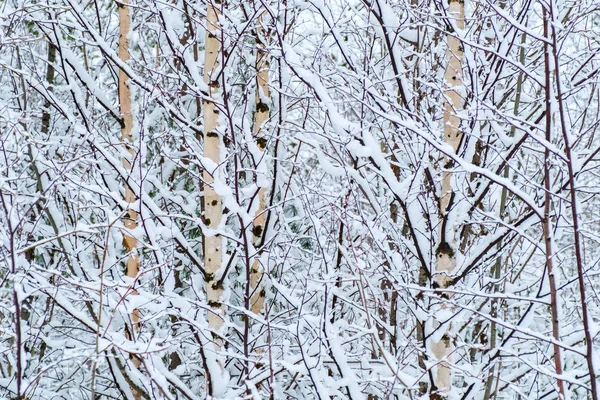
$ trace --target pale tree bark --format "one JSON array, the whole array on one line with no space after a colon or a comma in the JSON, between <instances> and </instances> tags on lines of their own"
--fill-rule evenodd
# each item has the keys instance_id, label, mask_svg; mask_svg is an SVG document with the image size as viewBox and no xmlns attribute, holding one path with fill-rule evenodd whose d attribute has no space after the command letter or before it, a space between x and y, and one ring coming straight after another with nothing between
<instances>
[{"instance_id":1,"label":"pale tree bark","mask_svg":"<svg viewBox=\"0 0 600 400\"><path fill-rule=\"evenodd\" d=\"M214 167L206 168L203 172L204 185L203 190L203 198L204 220L206 225L211 231L204 234L204 265L206 277L206 288L208 304L211 309L208 314L209 327L215 331L220 329L224 323L223 316L224 309L221 299L223 289L217 274L221 266L223 241L222 236L213 232L219 227L223 213L221 196L214 189L215 179L218 179L219 164L221 160L221 140L217 130L219 122L219 111L214 100L219 97L220 87L218 80L219 68L218 57L221 51L219 20L220 11L210 2L207 7L207 21L205 47L204 82L208 85L210 99L203 100L204 144L204 156L214 162ZM215 350L219 351L223 343L221 339L214 339Z\"/></svg>"},{"instance_id":2,"label":"pale tree bark","mask_svg":"<svg viewBox=\"0 0 600 400\"><path fill-rule=\"evenodd\" d=\"M122 118L121 125L121 140L124 144L129 156L123 157L122 164L127 170L131 170L134 155L132 131L133 121L131 106L131 94L129 86L129 78L123 70L119 70L118 90L119 94L120 113ZM118 6L119 14L119 49L118 53L120 61L127 62L129 59L129 40L128 36L130 31L130 11L128 5L128 0L121 0ZM140 261L137 252L137 239L133 236L126 232L123 236L123 243L125 250L128 254L126 266L126 275L130 278L135 279L139 272ZM134 230L137 226L138 213L128 205L124 218L124 226L129 230ZM132 323L131 331L126 333L131 340L135 337L136 332L139 327L139 310L134 310L131 315ZM125 193L125 199L127 203L131 204L136 201L136 196L129 185L126 182ZM141 394L140 389L132 386L132 392L136 399L141 399ZM136 355L132 359L133 363L138 369L142 363ZM131 293L137 294L135 290Z\"/></svg>"},{"instance_id":3,"label":"pale tree bark","mask_svg":"<svg viewBox=\"0 0 600 400\"><path fill-rule=\"evenodd\" d=\"M447 64L444 76L445 85L443 122L444 141L451 146L456 153L462 141L462 133L460 129L461 120L459 114L464 106L462 70L463 50L463 45L453 28L447 39ZM442 218L439 235L440 239L436 252L436 269L433 279L434 286L443 290L451 284L451 275L456 267L456 259L454 251L456 247L456 240L453 233L454 229L446 226L447 215L450 211L453 197L452 176L451 172L447 170L443 172L440 202L440 211ZM449 392L452 386L452 377L450 365L450 355L452 351L452 346L450 332L450 322L443 326L434 328L443 330L439 340L432 340L431 349L437 360L437 364L435 368L435 385L433 398L440 397L445 393ZM448 6L448 23L459 30L464 29L464 2L460 0L451 0ZM447 157L444 161L444 169L451 169L451 162ZM442 293L441 298L445 298L447 294Z\"/></svg>"},{"instance_id":4,"label":"pale tree bark","mask_svg":"<svg viewBox=\"0 0 600 400\"><path fill-rule=\"evenodd\" d=\"M256 28L257 51L256 58L257 81L256 98L256 106L254 120L254 130L257 146L261 153L256 161L257 183L259 188L258 195L258 208L255 213L253 224L254 245L258 252L251 269L251 285L252 295L250 304L252 313L261 314L265 301L265 293L262 282L264 272L260 260L260 246L264 242L263 238L265 233L267 189L265 171L265 151L267 141L262 130L264 123L270 118L270 109L269 71L270 65L268 51L264 42L265 34L262 23L265 12L260 12L257 17Z\"/></svg>"}]
</instances>

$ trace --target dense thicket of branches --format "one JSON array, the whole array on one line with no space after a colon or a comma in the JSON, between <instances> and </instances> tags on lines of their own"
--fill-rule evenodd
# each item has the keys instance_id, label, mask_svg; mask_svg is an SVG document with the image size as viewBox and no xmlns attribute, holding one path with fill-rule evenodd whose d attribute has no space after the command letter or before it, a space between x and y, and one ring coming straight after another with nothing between
<instances>
[{"instance_id":1,"label":"dense thicket of branches","mask_svg":"<svg viewBox=\"0 0 600 400\"><path fill-rule=\"evenodd\" d=\"M0 14L0 397L15 399L189 399L214 398L329 399L598 399L596 376L599 368L600 174L600 6L596 0L206 0L200 1L2 0ZM131 122L124 101L131 100Z\"/></svg>"}]
</instances>

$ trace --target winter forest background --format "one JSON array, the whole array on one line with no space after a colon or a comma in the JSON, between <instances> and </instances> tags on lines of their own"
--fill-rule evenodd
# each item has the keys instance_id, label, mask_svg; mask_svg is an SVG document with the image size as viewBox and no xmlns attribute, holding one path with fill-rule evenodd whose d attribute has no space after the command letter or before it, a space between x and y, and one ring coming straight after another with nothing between
<instances>
[{"instance_id":1,"label":"winter forest background","mask_svg":"<svg viewBox=\"0 0 600 400\"><path fill-rule=\"evenodd\" d=\"M598 399L600 362L600 2L591 0L0 0L0 397L7 399L537 399Z\"/></svg>"}]
</instances>

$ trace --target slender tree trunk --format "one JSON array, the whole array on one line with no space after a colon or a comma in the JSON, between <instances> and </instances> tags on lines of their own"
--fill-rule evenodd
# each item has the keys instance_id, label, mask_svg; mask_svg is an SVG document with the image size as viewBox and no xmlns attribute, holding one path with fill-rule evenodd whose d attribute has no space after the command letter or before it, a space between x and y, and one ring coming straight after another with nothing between
<instances>
[{"instance_id":1,"label":"slender tree trunk","mask_svg":"<svg viewBox=\"0 0 600 400\"><path fill-rule=\"evenodd\" d=\"M49 91L53 93L53 88L55 73L54 64L56 60L56 48L52 42L48 40L48 64L46 72L46 80L49 86ZM47 134L49 131L51 119L50 109L51 105L49 100L45 100L44 109L42 113L42 127L41 129L42 133Z\"/></svg>"},{"instance_id":2,"label":"slender tree trunk","mask_svg":"<svg viewBox=\"0 0 600 400\"><path fill-rule=\"evenodd\" d=\"M462 135L460 128L460 118L457 114L463 109L464 101L462 94L462 70L463 45L460 39L454 36L457 32L451 32L447 40L448 45L447 56L448 61L444 76L446 89L445 93L443 123L444 121L444 139L456 152L460 146ZM438 246L436 250L436 272L433 278L434 287L443 289L448 287L451 281L450 277L456 266L456 260L454 252L456 246L452 227L446 227L447 217L451 207L453 198L452 175L446 170L443 174L442 187L442 194L440 200L440 210L443 221L440 228L440 237ZM445 330L439 341L432 341L431 348L438 362L435 371L435 384L436 388L432 388L432 398L440 398L443 393L450 391L452 384L452 377L449 359L452 348L449 323L445 326L439 328ZM464 2L457 0L451 0L448 9L449 22L459 29L464 29ZM445 168L451 168L450 162L445 162ZM442 299L447 295L441 294ZM439 390L436 394L435 389Z\"/></svg>"},{"instance_id":3,"label":"slender tree trunk","mask_svg":"<svg viewBox=\"0 0 600 400\"><path fill-rule=\"evenodd\" d=\"M591 331L584 277L585 274L579 225L578 200L576 190L576 178L573 164L572 143L566 124L566 112L563 102L563 97L560 70L559 50L556 31L557 21L554 2L550 0L548 10L543 7L544 17L544 31L547 38L551 32L552 52L556 85L556 91L554 95L557 100L561 133L564 141L564 150L567 161L567 169L569 180L569 193L570 197L573 235L573 241L581 306L581 313L586 345L586 361L588 369L590 382L590 396L592 400L598 400L598 393L595 367L594 369L593 339ZM549 66L550 51L546 43L545 62ZM560 389L562 382L558 380ZM546 85L549 85L548 76ZM557 369L557 374L562 373ZM549 76L549 70L545 75Z\"/></svg>"},{"instance_id":4,"label":"slender tree trunk","mask_svg":"<svg viewBox=\"0 0 600 400\"><path fill-rule=\"evenodd\" d=\"M125 144L126 148L131 157L124 157L122 161L125 168L131 170L132 166L132 159L134 155L132 131L133 120L131 110L131 96L128 83L129 79L125 72L121 70L119 72L119 89L120 111L122 118L122 132L121 139ZM119 7L120 28L119 49L119 56L120 60L126 62L129 58L129 41L127 37L130 27L129 7L121 5ZM135 251L137 246L137 241L135 237L126 234L124 237L124 244L126 251L130 253L127 263L127 276L135 278L139 271L139 258ZM125 218L125 226L129 229L133 229L137 227L137 212L129 208L126 213ZM126 185L125 200L129 203L135 202L136 196L129 185ZM137 323L137 317L134 313L134 323Z\"/></svg>"},{"instance_id":5,"label":"slender tree trunk","mask_svg":"<svg viewBox=\"0 0 600 400\"><path fill-rule=\"evenodd\" d=\"M221 160L221 139L218 131L219 119L219 113L215 101L220 95L220 85L218 80L219 70L218 58L221 50L219 16L221 12L210 2L207 6L207 18L205 48L204 81L208 85L210 98L203 101L203 109L204 130L203 134L204 144L204 156L214 162L214 167L206 168L203 172L204 185L203 190L203 198L204 220L207 227L211 230L217 230L221 222L223 210L221 197L215 190L214 186L215 180L219 179L219 164ZM208 304L210 308L208 315L208 323L211 330L218 331L223 325L224 321L223 317L224 309L221 298L223 291L222 285L217 275L222 263L222 256L223 240L221 234L205 233L204 238L204 265L206 276L206 289ZM211 376L212 382L209 386L209 394L213 395L223 389L217 386L222 382L212 372ZM216 351L220 351L224 342L214 334L214 346ZM219 366L223 373L223 365Z\"/></svg>"},{"instance_id":6,"label":"slender tree trunk","mask_svg":"<svg viewBox=\"0 0 600 400\"><path fill-rule=\"evenodd\" d=\"M558 343L560 340L560 327L558 311L558 300L553 259L551 216L550 218L551 204L550 151L546 146L544 154L544 187L545 191L544 210L544 218L542 222L542 227L546 253L546 267L549 281L550 299L550 304L552 324L552 331L555 342L553 346L554 350L554 356L555 372L559 378L562 374L562 364L561 349ZM545 75L545 95L546 111L545 115L546 125L546 140L551 144L552 134L552 69L550 63L549 45L545 42L544 47ZM548 27L549 23L546 8L543 9L544 29L544 36L549 37ZM559 398L564 399L565 394L563 381L557 377L557 384L559 392Z\"/></svg>"},{"instance_id":7,"label":"slender tree trunk","mask_svg":"<svg viewBox=\"0 0 600 400\"><path fill-rule=\"evenodd\" d=\"M196 25L193 19L194 14L187 1L183 1L183 5L185 30L178 42L187 50L191 46L194 62L198 64L199 58L198 43L196 33ZM173 170L167 179L170 184L175 184L176 177L186 176L191 168L186 136L183 136L179 145L179 149L181 153L181 165ZM188 267L183 259L177 259L173 269L174 287L180 293L186 291L182 277L185 271ZM195 109L190 107L189 112L192 120L196 120L202 113L202 99L199 97L195 97ZM171 371L176 369L182 362L180 355L176 350L169 355L170 361L168 369ZM179 72L183 72L185 68L181 60L177 57L173 57L173 63ZM172 325L177 326L182 319L173 313L170 317ZM160 43L157 43L156 50L156 66L159 67L160 63ZM183 93L188 93L188 88L187 82L182 81L179 90ZM192 183L192 177L186 177L186 185ZM163 23L166 25L165 15L161 13L163 19ZM181 247L175 251L184 251ZM198 134L195 139L201 140ZM170 42L169 46L174 46Z\"/></svg>"},{"instance_id":8,"label":"slender tree trunk","mask_svg":"<svg viewBox=\"0 0 600 400\"><path fill-rule=\"evenodd\" d=\"M131 107L131 95L129 85L129 78L123 70L119 70L119 97L120 111L122 119L121 132L121 140L124 144L130 156L122 158L123 167L131 171L134 154L132 133L133 121ZM118 7L119 11L119 49L118 54L121 61L125 62L129 60L129 41L128 37L130 30L130 13L128 5L127 7L128 0L122 0ZM139 271L139 257L137 253L137 238L125 232L123 239L123 243L125 250L128 254L126 266L126 275L130 278L136 278ZM136 228L138 215L136 211L129 206L125 212L124 221L125 228L132 230ZM135 334L139 326L139 310L134 310L131 317L133 325L128 335L130 338L135 338ZM125 193L125 200L130 204L136 202L136 196L129 185L126 182ZM136 399L141 398L141 394L138 388L132 387L132 391ZM133 357L133 363L138 369L141 363L138 357ZM134 290L132 294L137 294Z\"/></svg>"},{"instance_id":9,"label":"slender tree trunk","mask_svg":"<svg viewBox=\"0 0 600 400\"><path fill-rule=\"evenodd\" d=\"M501 277L503 262L503 257L501 251L503 243L499 243L497 247L499 252L496 261L492 270L492 277L496 282L492 289L496 292L502 289L498 283ZM514 102L513 113L516 117L519 113L523 83L523 74L521 71L517 77L515 98ZM485 390L483 400L489 400L492 395L492 389L496 368L495 366L492 366L485 384ZM497 333L498 329L495 321L490 321L489 348L492 352L496 349L497 337ZM508 191L504 186L501 191L501 195L499 213L501 217L505 215L507 202ZM501 307L502 301L493 298L490 314L493 318L498 318L498 312ZM519 53L519 62L524 63L525 57L525 51L523 46L526 42L526 33L521 35L521 47ZM513 124L510 131L510 137L514 137L516 129ZM509 170L508 166L504 170L503 177L509 178ZM496 382L496 387L498 386L498 382Z\"/></svg>"},{"instance_id":10,"label":"slender tree trunk","mask_svg":"<svg viewBox=\"0 0 600 400\"><path fill-rule=\"evenodd\" d=\"M125 72L121 70L119 72L119 91L120 111L122 118L122 129L121 139L130 155L130 157L124 157L122 161L125 168L131 170L132 166L132 159L134 155L132 131L133 120L131 110L131 96L128 84L129 79ZM121 5L119 7L120 28L119 47L119 56L120 60L126 62L129 58L129 41L127 37L130 29L130 24L129 7ZM124 237L124 244L126 251L130 254L127 261L127 276L135 278L139 271L139 259L136 253L137 241L135 237L125 234ZM137 212L129 208L126 213L124 223L126 228L133 229L137 227ZM135 202L136 196L129 185L126 185L125 200L129 203ZM134 323L137 323L137 315L134 314Z\"/></svg>"},{"instance_id":11,"label":"slender tree trunk","mask_svg":"<svg viewBox=\"0 0 600 400\"><path fill-rule=\"evenodd\" d=\"M262 126L270 118L270 110L269 69L270 65L269 60L269 53L263 40L266 40L262 26L262 22L265 12L261 12L257 18L256 27L257 52L256 59L257 80L256 103L254 126L254 134L256 138L257 146L261 152L260 159L256 160L257 182L259 188L258 197L258 206L253 224L254 245L258 250L262 244L265 232L267 187L265 172L264 152L266 148L267 141L262 132ZM262 312L265 300L265 293L261 283L264 271L260 262L260 249L256 258L253 263L251 273L251 287L252 291L251 306L251 311L257 314Z\"/></svg>"},{"instance_id":12,"label":"slender tree trunk","mask_svg":"<svg viewBox=\"0 0 600 400\"><path fill-rule=\"evenodd\" d=\"M386 335L387 328L377 323L379 338L382 343L386 345L386 337L389 336L389 340L388 344L390 353L396 355L396 345L397 313L398 293L389 277L394 275L390 263L386 260L384 263L386 275L381 279L380 288L383 294L383 299L378 304L378 312L380 320L389 326L389 335ZM397 144L393 143L390 149L392 164L392 170L397 180L400 181L400 170L395 152L399 150ZM390 203L390 218L394 225L398 225L399 215L399 208L396 202ZM390 250L392 253L400 251L399 247L390 236Z\"/></svg>"}]
</instances>

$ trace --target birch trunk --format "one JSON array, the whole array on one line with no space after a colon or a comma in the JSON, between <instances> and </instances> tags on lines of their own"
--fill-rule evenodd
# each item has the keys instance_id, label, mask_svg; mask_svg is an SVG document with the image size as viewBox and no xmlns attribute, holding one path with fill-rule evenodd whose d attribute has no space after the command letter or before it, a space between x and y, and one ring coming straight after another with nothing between
<instances>
[{"instance_id":1,"label":"birch trunk","mask_svg":"<svg viewBox=\"0 0 600 400\"><path fill-rule=\"evenodd\" d=\"M127 169L131 171L134 153L133 146L132 129L133 121L131 109L131 96L130 89L128 84L129 78L123 70L119 70L119 97L120 111L122 119L121 134L121 140L124 144L129 156L122 159L123 166ZM128 0L122 0L118 7L119 11L119 59L126 63L129 59L129 47L130 15L128 4ZM126 275L131 278L136 278L139 271L139 257L137 253L137 238L125 232L123 239L123 243L125 250L128 254L126 266ZM129 230L134 230L137 226L137 212L128 206L124 218L124 226ZM133 325L131 331L127 333L130 339L134 338L139 325L139 310L134 310L131 316ZM130 204L136 202L136 196L129 185L126 182L125 193L125 200ZM141 399L141 394L137 387L132 386L132 391L136 399ZM141 363L138 357L133 357L132 362L138 369ZM134 290L132 294L137 294Z\"/></svg>"},{"instance_id":2,"label":"birch trunk","mask_svg":"<svg viewBox=\"0 0 600 400\"><path fill-rule=\"evenodd\" d=\"M456 32L452 32L448 37L447 64L444 76L445 91L443 123L444 121L444 139L456 153L461 143L462 135L460 128L460 118L458 114L463 109L464 103L462 85L463 87L462 72L463 46L461 40L456 37ZM443 174L440 210L443 219L439 235L440 239L436 252L436 270L433 278L434 287L447 288L451 282L451 275L457 266L454 251L456 244L453 227L446 227L447 216L452 205L453 193L451 172L446 170ZM450 323L443 327L443 333L439 341L432 341L431 348L433 353L437 360L437 365L435 369L435 385L438 391L434 396L441 397L441 394L449 392L452 387L452 377L450 365L450 356L452 349L450 333ZM458 29L464 29L464 2L457 0L449 1L448 12L449 22ZM445 159L445 168L451 168L450 161Z\"/></svg>"},{"instance_id":3,"label":"birch trunk","mask_svg":"<svg viewBox=\"0 0 600 400\"><path fill-rule=\"evenodd\" d=\"M265 231L266 213L265 214L267 192L265 170L264 154L267 140L263 137L262 126L270 118L270 111L269 102L270 98L269 81L269 55L265 45L262 41L264 38L264 30L262 27L262 20L265 13L260 13L257 19L256 30L257 50L256 61L257 79L256 104L254 126L254 133L258 148L261 152L260 157L256 162L258 193L258 206L253 224L254 245L258 250L262 244ZM261 313L264 306L265 298L265 293L261 282L264 272L260 260L260 250L253 263L251 271L251 287L252 291L251 306L251 311L256 314Z\"/></svg>"},{"instance_id":4,"label":"birch trunk","mask_svg":"<svg viewBox=\"0 0 600 400\"><path fill-rule=\"evenodd\" d=\"M217 128L218 128L219 112L213 99L218 98L220 91L219 84L217 79L219 70L218 57L221 45L219 38L219 12L214 5L209 3L207 7L207 24L205 46L204 82L208 85L211 99L204 100L203 104L204 140L204 156L214 162L216 167L220 163L221 141ZM223 290L217 275L222 263L222 237L218 234L204 234L204 265L206 276L206 287L208 304L211 309L208 314L209 327L214 330L219 330L223 324L223 314L224 310L221 300ZM222 216L222 202L221 198L214 188L215 179L218 173L218 166L214 170L208 169L203 170L204 188L203 204L205 224L209 229L214 230L218 229ZM222 345L222 341L215 338L215 349L219 350Z\"/></svg>"}]
</instances>

